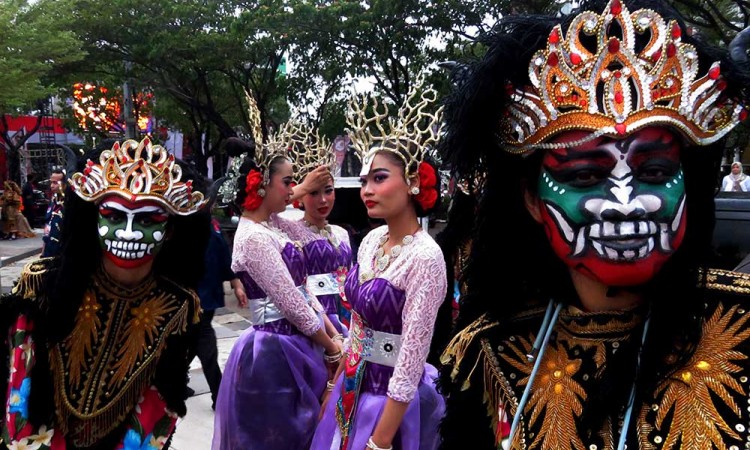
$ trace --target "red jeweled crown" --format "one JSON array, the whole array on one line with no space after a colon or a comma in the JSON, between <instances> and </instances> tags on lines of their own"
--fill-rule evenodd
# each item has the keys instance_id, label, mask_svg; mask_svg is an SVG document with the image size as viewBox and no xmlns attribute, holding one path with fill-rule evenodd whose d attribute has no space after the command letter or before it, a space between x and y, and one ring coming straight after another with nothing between
<instances>
[{"instance_id":1,"label":"red jeweled crown","mask_svg":"<svg viewBox=\"0 0 750 450\"><path fill-rule=\"evenodd\" d=\"M690 142L699 145L707 145L721 138L748 114L736 100L723 95L727 84L721 75L720 63L714 62L706 74L698 78L699 62L695 46L681 42L682 31L676 20L666 21L653 10L643 9L630 13L620 0L612 0L600 15L587 10L573 19L565 35L559 25L552 30L547 40L547 47L534 54L529 67L530 86L507 87L513 101L501 122L501 141L507 151L524 154L537 148L550 148L556 145L545 141L561 132L571 130L592 131L589 140L600 136L623 137L649 125L667 125L680 130ZM593 42L596 47L593 52L587 47L586 42Z\"/></svg>"},{"instance_id":2,"label":"red jeweled crown","mask_svg":"<svg viewBox=\"0 0 750 450\"><path fill-rule=\"evenodd\" d=\"M205 202L203 194L193 190L191 181L181 182L182 172L181 167L175 162L175 158L163 146L151 145L150 139L146 138L139 143L134 140L127 140L121 144L115 143L112 149L103 151L98 165L89 159L83 172L76 172L71 178L71 184L77 195L84 200L94 202L107 195L115 194L134 202L151 201L164 206L171 214L187 215L197 211Z\"/></svg>"}]
</instances>

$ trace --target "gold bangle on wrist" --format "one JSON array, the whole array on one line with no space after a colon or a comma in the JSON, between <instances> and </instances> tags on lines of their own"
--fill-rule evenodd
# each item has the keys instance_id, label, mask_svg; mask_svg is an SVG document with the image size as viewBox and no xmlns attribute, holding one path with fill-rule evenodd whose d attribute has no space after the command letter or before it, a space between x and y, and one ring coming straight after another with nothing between
<instances>
[{"instance_id":1,"label":"gold bangle on wrist","mask_svg":"<svg viewBox=\"0 0 750 450\"><path fill-rule=\"evenodd\" d=\"M332 392L334 390L335 386L335 382L332 380L328 380L326 385L326 389L328 392Z\"/></svg>"},{"instance_id":2,"label":"gold bangle on wrist","mask_svg":"<svg viewBox=\"0 0 750 450\"><path fill-rule=\"evenodd\" d=\"M339 362L343 355L343 351L337 351L337 352L331 355L324 353L324 358L325 362L331 364Z\"/></svg>"}]
</instances>

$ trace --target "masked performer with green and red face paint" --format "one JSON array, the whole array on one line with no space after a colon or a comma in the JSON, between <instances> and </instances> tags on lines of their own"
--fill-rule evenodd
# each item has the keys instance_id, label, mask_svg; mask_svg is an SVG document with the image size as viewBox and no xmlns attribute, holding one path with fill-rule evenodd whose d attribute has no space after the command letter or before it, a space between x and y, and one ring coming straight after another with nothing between
<instances>
[{"instance_id":1,"label":"masked performer with green and red face paint","mask_svg":"<svg viewBox=\"0 0 750 450\"><path fill-rule=\"evenodd\" d=\"M170 153L146 139L140 143L130 140L104 151L72 176L66 198L61 257L43 258L29 264L11 293L0 300L0 448L65 450L78 449L165 449L178 417L184 415L189 348L194 343L194 331L200 309L193 287L202 270L200 263L205 246L208 215L198 212L205 200Z\"/></svg>"},{"instance_id":2,"label":"masked performer with green and red face paint","mask_svg":"<svg viewBox=\"0 0 750 450\"><path fill-rule=\"evenodd\" d=\"M487 178L480 205L459 319L461 329L442 356L443 389L447 397L447 414L442 427L444 449L651 449L744 449L750 439L750 325L749 276L707 268L713 222L713 202L723 138L746 116L747 56L741 38L732 45L734 59L687 34L676 13L660 1L586 1L578 12L565 17L508 17L483 39L487 56L470 67L470 76L446 105L447 137L443 144L459 177L473 174L482 162Z\"/></svg>"}]
</instances>

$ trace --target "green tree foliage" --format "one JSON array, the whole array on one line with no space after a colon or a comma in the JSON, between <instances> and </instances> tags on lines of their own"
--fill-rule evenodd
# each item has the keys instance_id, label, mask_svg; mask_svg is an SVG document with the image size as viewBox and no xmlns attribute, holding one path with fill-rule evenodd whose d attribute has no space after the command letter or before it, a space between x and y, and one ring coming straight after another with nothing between
<instances>
[{"instance_id":1,"label":"green tree foliage","mask_svg":"<svg viewBox=\"0 0 750 450\"><path fill-rule=\"evenodd\" d=\"M66 74L76 70L75 63L83 57L80 45L72 29L66 1L44 0L35 1L21 0L0 0L0 144L4 145L8 153L10 178L19 181L18 150L39 127L47 98L58 91ZM12 135L8 132L7 115L14 115L34 113L38 119L34 128L21 135Z\"/></svg>"},{"instance_id":2,"label":"green tree foliage","mask_svg":"<svg viewBox=\"0 0 750 450\"><path fill-rule=\"evenodd\" d=\"M738 32L750 25L750 4L743 0L670 0L670 3L682 13L686 21L699 32L704 34L717 45L728 45Z\"/></svg>"}]
</instances>

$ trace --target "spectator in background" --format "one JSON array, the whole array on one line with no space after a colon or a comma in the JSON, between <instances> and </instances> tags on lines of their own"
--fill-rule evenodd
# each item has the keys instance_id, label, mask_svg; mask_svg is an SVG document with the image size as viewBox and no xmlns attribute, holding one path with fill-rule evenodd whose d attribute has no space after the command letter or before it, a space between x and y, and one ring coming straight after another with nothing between
<instances>
[{"instance_id":1,"label":"spectator in background","mask_svg":"<svg viewBox=\"0 0 750 450\"><path fill-rule=\"evenodd\" d=\"M64 191L66 186L64 172L59 169L54 169L49 180L50 185L51 199L45 217L42 257L50 257L59 255L60 247L61 227L63 220L63 213Z\"/></svg>"},{"instance_id":2,"label":"spectator in background","mask_svg":"<svg viewBox=\"0 0 750 450\"><path fill-rule=\"evenodd\" d=\"M35 182L36 180L36 175L32 173L27 175L27 179L22 188L21 193L23 205L23 214L27 219L30 224L33 220L34 198L34 191L36 188Z\"/></svg>"},{"instance_id":3,"label":"spectator in background","mask_svg":"<svg viewBox=\"0 0 750 450\"><path fill-rule=\"evenodd\" d=\"M4 184L4 190L0 202L0 207L2 210L0 214L0 233L3 239L14 240L18 238L27 238L35 236L28 222L23 214L24 209L22 200L21 189L18 184L12 181L6 181Z\"/></svg>"},{"instance_id":4,"label":"spectator in background","mask_svg":"<svg viewBox=\"0 0 750 450\"><path fill-rule=\"evenodd\" d=\"M198 341L194 356L198 357L200 361L211 392L212 402L212 408L214 408L222 376L218 363L218 355L216 335L211 323L217 309L225 306L223 282L229 280L240 307L247 307L247 296L241 282L231 269L231 252L216 219L212 218L210 236L205 255L205 271L197 290L203 312L200 319Z\"/></svg>"},{"instance_id":5,"label":"spectator in background","mask_svg":"<svg viewBox=\"0 0 750 450\"><path fill-rule=\"evenodd\" d=\"M736 161L731 166L731 172L724 177L721 190L725 192L746 192L750 191L750 177L743 173L743 168L741 163Z\"/></svg>"}]
</instances>

